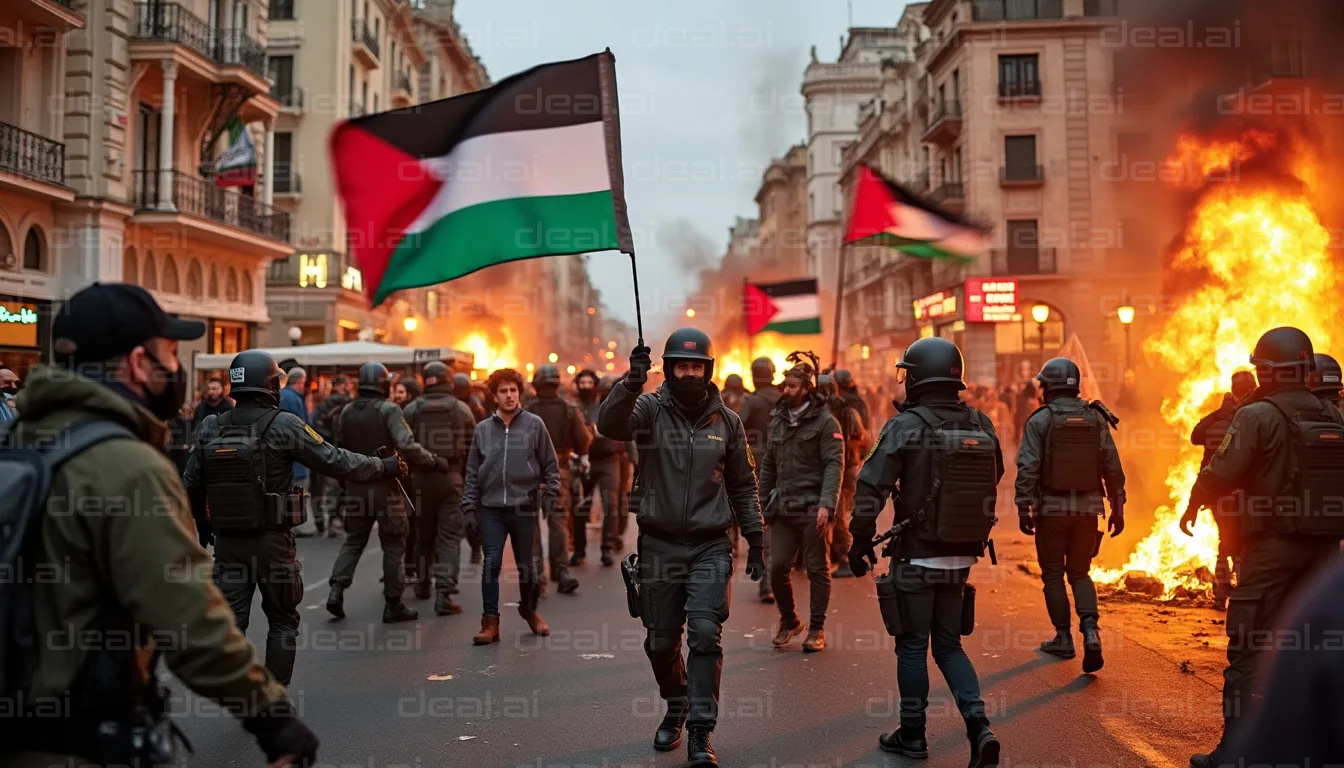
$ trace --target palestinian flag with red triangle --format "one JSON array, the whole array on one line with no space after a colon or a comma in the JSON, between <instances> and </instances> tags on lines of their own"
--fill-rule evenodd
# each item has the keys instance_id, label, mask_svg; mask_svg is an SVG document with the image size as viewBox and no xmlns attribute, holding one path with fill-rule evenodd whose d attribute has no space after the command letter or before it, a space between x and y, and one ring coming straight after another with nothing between
<instances>
[{"instance_id":1,"label":"palestinian flag with red triangle","mask_svg":"<svg viewBox=\"0 0 1344 768\"><path fill-rule=\"evenodd\" d=\"M608 51L581 59L543 65L476 92L342 122L334 130L329 144L352 249L373 306L379 305L394 291L437 284L495 265L523 259L615 249L634 254L624 195L614 58Z\"/></svg>"},{"instance_id":2,"label":"palestinian flag with red triangle","mask_svg":"<svg viewBox=\"0 0 1344 768\"><path fill-rule=\"evenodd\" d=\"M820 305L816 279L802 279L768 284L746 284L743 309L749 336L768 331L789 335L817 334L821 332Z\"/></svg>"},{"instance_id":3,"label":"palestinian flag with red triangle","mask_svg":"<svg viewBox=\"0 0 1344 768\"><path fill-rule=\"evenodd\" d=\"M986 231L981 227L909 192L903 187L867 165L862 165L859 170L845 243L869 243L889 246L919 258L969 263L986 251Z\"/></svg>"}]
</instances>

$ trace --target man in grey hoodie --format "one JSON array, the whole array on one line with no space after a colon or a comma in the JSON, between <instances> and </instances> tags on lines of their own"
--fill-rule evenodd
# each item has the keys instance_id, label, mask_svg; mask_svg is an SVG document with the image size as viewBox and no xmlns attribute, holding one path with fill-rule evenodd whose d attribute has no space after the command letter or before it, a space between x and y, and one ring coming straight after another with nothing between
<instances>
[{"instance_id":1,"label":"man in grey hoodie","mask_svg":"<svg viewBox=\"0 0 1344 768\"><path fill-rule=\"evenodd\" d=\"M482 583L483 611L481 631L473 638L476 645L499 642L499 579L505 540L510 540L520 579L519 612L535 635L549 636L549 627L536 611L539 580L532 557L538 507L551 515L560 489L560 474L555 450L541 417L521 409L522 376L513 369L499 369L490 375L487 385L497 404L497 411L476 425L468 456L462 506L468 532L478 531L483 539L484 563Z\"/></svg>"}]
</instances>

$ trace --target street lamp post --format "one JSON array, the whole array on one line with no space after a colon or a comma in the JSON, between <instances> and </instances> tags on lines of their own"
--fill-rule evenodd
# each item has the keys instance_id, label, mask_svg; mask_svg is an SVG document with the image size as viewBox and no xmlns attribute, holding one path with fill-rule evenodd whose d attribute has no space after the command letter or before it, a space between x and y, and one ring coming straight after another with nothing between
<instances>
[{"instance_id":1,"label":"street lamp post","mask_svg":"<svg viewBox=\"0 0 1344 768\"><path fill-rule=\"evenodd\" d=\"M1033 306L1031 310L1031 314L1038 327L1039 353L1042 366L1045 362L1044 352L1045 334L1045 324L1048 320L1050 315L1050 310L1049 306L1042 303L1038 303Z\"/></svg>"},{"instance_id":2,"label":"street lamp post","mask_svg":"<svg viewBox=\"0 0 1344 768\"><path fill-rule=\"evenodd\" d=\"M1124 368L1126 372L1130 370L1131 362L1131 325L1135 316L1135 309L1130 303L1126 294L1122 306L1117 308L1117 315L1119 320L1123 326L1124 330L1125 345Z\"/></svg>"}]
</instances>

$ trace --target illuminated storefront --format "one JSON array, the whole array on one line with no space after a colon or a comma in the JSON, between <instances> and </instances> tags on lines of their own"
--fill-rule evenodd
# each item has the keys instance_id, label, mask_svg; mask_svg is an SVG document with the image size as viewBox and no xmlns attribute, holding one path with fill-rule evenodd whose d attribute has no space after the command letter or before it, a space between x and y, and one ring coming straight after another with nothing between
<instances>
[{"instance_id":1,"label":"illuminated storefront","mask_svg":"<svg viewBox=\"0 0 1344 768\"><path fill-rule=\"evenodd\" d=\"M0 362L12 369L22 378L26 378L27 371L32 365L47 359L50 342L50 321L52 314L52 306L50 302L0 295Z\"/></svg>"},{"instance_id":2,"label":"illuminated storefront","mask_svg":"<svg viewBox=\"0 0 1344 768\"><path fill-rule=\"evenodd\" d=\"M1028 378L1036 373L1041 363L1061 347L1066 337L1066 322L1063 312L1053 305L1046 304L1046 322L1038 323L1031 317L1032 308L1043 304L1024 295L1019 280L994 277L975 277L958 286L915 300L913 307L920 338L939 337L951 340L963 350L970 380L988 384Z\"/></svg>"},{"instance_id":3,"label":"illuminated storefront","mask_svg":"<svg viewBox=\"0 0 1344 768\"><path fill-rule=\"evenodd\" d=\"M268 310L272 321L258 345L267 346L305 345L359 340L365 329L374 329L374 338L381 331L385 337L386 311L371 311L363 294L364 284L360 270L351 263L345 254L325 251L309 252L297 252L285 260L273 262L267 277Z\"/></svg>"}]
</instances>

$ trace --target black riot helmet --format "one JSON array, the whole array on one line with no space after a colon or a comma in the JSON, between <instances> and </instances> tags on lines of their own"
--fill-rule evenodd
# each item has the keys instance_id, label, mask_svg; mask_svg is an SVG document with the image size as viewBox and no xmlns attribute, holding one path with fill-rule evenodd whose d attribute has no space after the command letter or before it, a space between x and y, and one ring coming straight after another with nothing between
<instances>
[{"instance_id":1,"label":"black riot helmet","mask_svg":"<svg viewBox=\"0 0 1344 768\"><path fill-rule=\"evenodd\" d=\"M945 383L957 385L958 391L966 388L962 376L964 361L961 351L952 341L938 337L919 339L907 348L901 360L895 366L903 372L903 379L908 392L926 384Z\"/></svg>"},{"instance_id":2,"label":"black riot helmet","mask_svg":"<svg viewBox=\"0 0 1344 768\"><path fill-rule=\"evenodd\" d=\"M433 387L448 387L452 382L452 376L451 369L444 363L440 361L434 361L425 365L422 370L422 375L425 382L426 388Z\"/></svg>"},{"instance_id":3,"label":"black riot helmet","mask_svg":"<svg viewBox=\"0 0 1344 768\"><path fill-rule=\"evenodd\" d=\"M766 357L759 357L751 362L750 372L754 382L761 381L768 381L773 383L774 376L776 372L776 366L770 358Z\"/></svg>"},{"instance_id":4,"label":"black riot helmet","mask_svg":"<svg viewBox=\"0 0 1344 768\"><path fill-rule=\"evenodd\" d=\"M1313 393L1320 397L1327 397L1338 401L1341 391L1344 386L1344 378L1339 362L1327 354L1318 353L1313 356L1315 369L1311 375L1310 386Z\"/></svg>"},{"instance_id":5,"label":"black riot helmet","mask_svg":"<svg viewBox=\"0 0 1344 768\"><path fill-rule=\"evenodd\" d=\"M1077 394L1081 387L1081 371L1077 364L1068 358L1058 357L1046 362L1035 378L1039 382L1044 394L1065 393Z\"/></svg>"},{"instance_id":6,"label":"black riot helmet","mask_svg":"<svg viewBox=\"0 0 1344 768\"><path fill-rule=\"evenodd\" d=\"M561 379L558 367L553 364L545 364L537 368L532 378L532 383L534 387L539 386L548 386L553 385L558 387L561 383Z\"/></svg>"},{"instance_id":7,"label":"black riot helmet","mask_svg":"<svg viewBox=\"0 0 1344 768\"><path fill-rule=\"evenodd\" d=\"M453 375L452 382L453 391L456 396L463 397L471 395L471 380L467 374L459 372Z\"/></svg>"},{"instance_id":8,"label":"black riot helmet","mask_svg":"<svg viewBox=\"0 0 1344 768\"><path fill-rule=\"evenodd\" d=\"M1310 338L1302 330L1292 327L1279 327L1267 331L1258 341L1249 361L1256 366L1258 383L1263 386L1269 383L1306 383L1314 366L1314 351Z\"/></svg>"},{"instance_id":9,"label":"black riot helmet","mask_svg":"<svg viewBox=\"0 0 1344 768\"><path fill-rule=\"evenodd\" d=\"M229 369L229 377L232 395L251 394L260 396L274 406L278 406L283 373L271 355L261 350L249 350L237 354L231 362Z\"/></svg>"},{"instance_id":10,"label":"black riot helmet","mask_svg":"<svg viewBox=\"0 0 1344 768\"><path fill-rule=\"evenodd\" d=\"M838 369L834 371L834 380L839 390L843 392L854 388L855 386L851 371L847 369Z\"/></svg>"},{"instance_id":11,"label":"black riot helmet","mask_svg":"<svg viewBox=\"0 0 1344 768\"><path fill-rule=\"evenodd\" d=\"M825 398L829 398L835 394L835 378L833 374L829 373L823 373L818 377L817 384L817 392Z\"/></svg>"},{"instance_id":12,"label":"black riot helmet","mask_svg":"<svg viewBox=\"0 0 1344 768\"><path fill-rule=\"evenodd\" d=\"M391 387L391 377L389 371L383 364L376 362L364 363L358 373L358 390L363 393L374 394L385 398L389 395Z\"/></svg>"},{"instance_id":13,"label":"black riot helmet","mask_svg":"<svg viewBox=\"0 0 1344 768\"><path fill-rule=\"evenodd\" d=\"M714 363L712 344L707 334L697 328L679 328L668 336L662 356L665 377L672 378L672 370L676 360L703 362L706 366L705 381L712 380Z\"/></svg>"}]
</instances>

